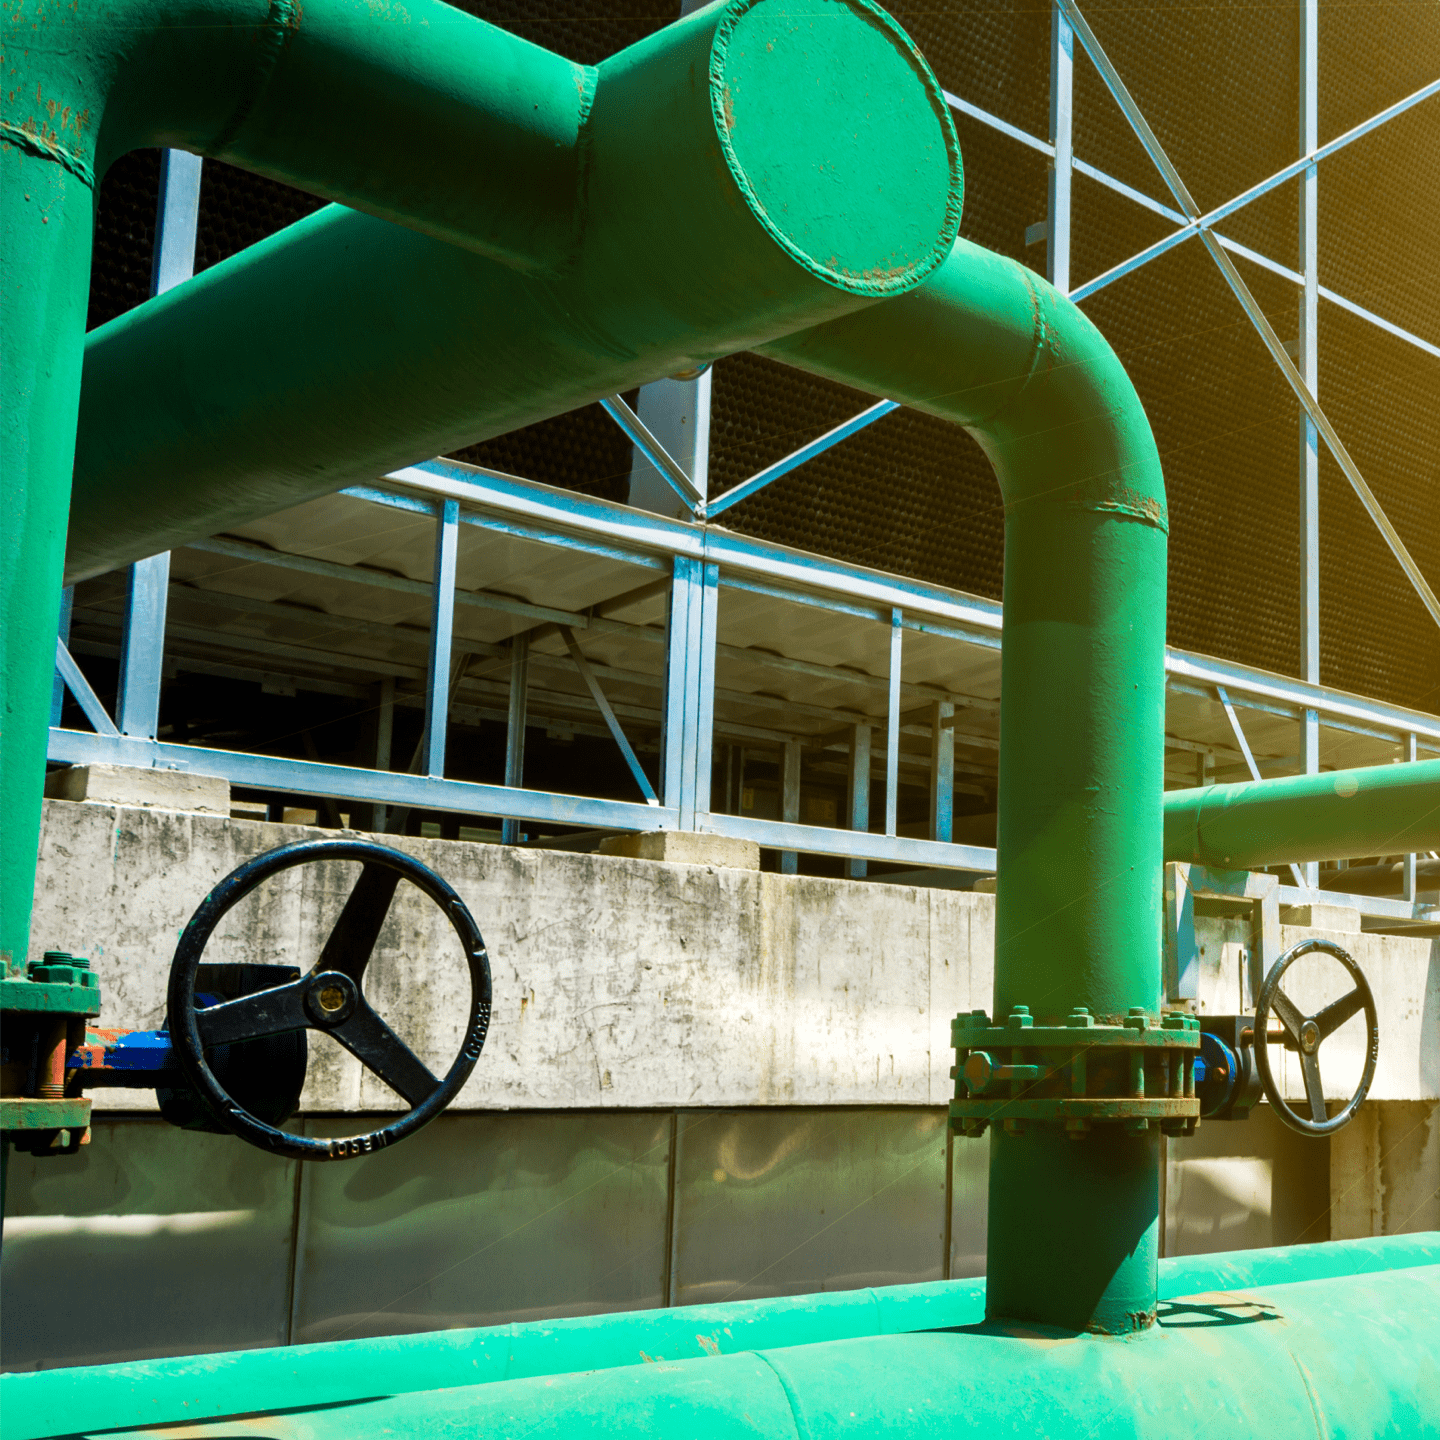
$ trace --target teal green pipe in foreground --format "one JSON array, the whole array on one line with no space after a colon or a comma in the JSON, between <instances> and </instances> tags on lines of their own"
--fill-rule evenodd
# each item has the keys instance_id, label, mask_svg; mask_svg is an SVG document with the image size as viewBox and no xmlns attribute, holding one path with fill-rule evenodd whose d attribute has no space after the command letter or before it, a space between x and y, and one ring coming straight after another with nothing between
<instances>
[{"instance_id":1,"label":"teal green pipe in foreground","mask_svg":"<svg viewBox=\"0 0 1440 1440\"><path fill-rule=\"evenodd\" d=\"M185 1426L190 1440L233 1440L241 1426L270 1440L350 1440L385 1435L440 1440L522 1434L660 1436L686 1440L818 1440L975 1434L991 1440L1193 1439L1197 1436L1265 1436L1269 1440L1394 1436L1420 1440L1440 1433L1440 1266L1430 1266L1177 1298L1161 1305L1158 1325L1123 1338L984 1324L818 1343L396 1395L368 1392L353 1402ZM169 1427L120 1432L160 1437L176 1433Z\"/></svg>"},{"instance_id":2,"label":"teal green pipe in foreground","mask_svg":"<svg viewBox=\"0 0 1440 1440\"><path fill-rule=\"evenodd\" d=\"M1160 896L1167 518L1160 462L1145 414L1125 371L1100 333L1077 308L1024 267L960 240L940 273L910 295L761 347L761 353L956 422L976 437L994 467L1006 511L994 1012L1000 1024L1016 1005L1028 1007L1036 1025L1062 1024L1076 1006L1114 1024L1136 1006L1153 1016L1160 1010ZM1159 1134L1153 1125L1137 1135L1107 1124L1076 1140L1057 1125L1030 1125L1021 1135L991 1128L988 1306L992 1315L1117 1333L1144 1326L1153 1312L1158 1231ZM1065 715L1063 743L1057 743L1056 714Z\"/></svg>"},{"instance_id":3,"label":"teal green pipe in foreground","mask_svg":"<svg viewBox=\"0 0 1440 1440\"><path fill-rule=\"evenodd\" d=\"M0 1440L35 1440L58 1433L220 1417L231 1412L326 1406L374 1395L392 1396L471 1385L813 1344L843 1339L973 1326L984 1320L984 1281L975 1279L558 1320L0 1376ZM1440 1232L1166 1259L1158 1266L1161 1301L1208 1291L1243 1289L1440 1264Z\"/></svg>"},{"instance_id":4,"label":"teal green pipe in foreground","mask_svg":"<svg viewBox=\"0 0 1440 1440\"><path fill-rule=\"evenodd\" d=\"M1164 798L1164 859L1238 870L1281 864L1393 855L1440 849L1440 759L1404 764L1383 765L1168 792Z\"/></svg>"},{"instance_id":5,"label":"teal green pipe in foreground","mask_svg":"<svg viewBox=\"0 0 1440 1440\"><path fill-rule=\"evenodd\" d=\"M482 436L456 420L475 405L494 433L911 288L943 260L959 224L961 161L940 87L902 31L867 0L734 0L702 10L587 70L431 0L392 6L357 0L80 1L63 7L7 0L0 161L4 166L0 307L4 591L0 627L0 814L0 953L22 960L27 944L72 460L77 485L69 538L71 575L98 572L381 471ZM363 209L332 209L92 334L86 348L86 441L73 454L95 180L119 152L156 143L200 150Z\"/></svg>"}]
</instances>

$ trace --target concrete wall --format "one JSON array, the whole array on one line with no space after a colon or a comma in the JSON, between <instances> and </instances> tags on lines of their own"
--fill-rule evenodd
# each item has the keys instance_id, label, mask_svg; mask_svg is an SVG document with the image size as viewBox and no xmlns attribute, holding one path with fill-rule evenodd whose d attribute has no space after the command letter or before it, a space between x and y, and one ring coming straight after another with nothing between
<instances>
[{"instance_id":1,"label":"concrete wall","mask_svg":"<svg viewBox=\"0 0 1440 1440\"><path fill-rule=\"evenodd\" d=\"M988 1143L945 1139L951 1015L990 1002L994 896L409 838L395 842L445 875L474 909L495 961L496 1014L489 1044L457 1108L399 1149L332 1166L297 1166L225 1137L187 1134L134 1111L147 1092L103 1092L92 1144L70 1158L11 1157L4 1260L0 1367L24 1368L972 1274L984 1270ZM1383 1033L1379 1097L1330 1143L1295 1136L1263 1105L1246 1124L1211 1124L1166 1146L1163 1247L1170 1255L1440 1227L1440 1106L1435 1103L1437 948L1432 941L1342 934L1376 984ZM106 1024L152 1028L162 1020L167 969L178 933L205 891L242 860L315 830L87 803L46 803L34 943L91 955L102 978ZM437 1067L453 1055L466 984L457 949L426 902L397 904L375 959L370 995L408 1040ZM271 885L220 929L212 957L312 963L352 881L345 867L314 868ZM302 1127L314 1135L360 1128L347 1111L389 1109L394 1102L318 1036ZM1202 919L1202 1003L1217 1012L1239 1005L1244 926ZM75 1295L126 1296L123 1327L108 1307L75 1306ZM1337 1053L1327 1084L1347 1084L1346 1056Z\"/></svg>"},{"instance_id":2,"label":"concrete wall","mask_svg":"<svg viewBox=\"0 0 1440 1440\"><path fill-rule=\"evenodd\" d=\"M390 839L450 880L471 908L487 940L494 969L495 1011L486 1052L459 1101L460 1108L517 1108L814 1105L943 1105L951 1094L949 1023L957 1012L991 1004L994 896L438 840ZM237 864L275 845L316 835L313 829L154 810L52 800L46 803L32 946L88 954L102 979L105 1024L148 1028L161 1024L168 967L178 933L205 893ZM468 983L457 944L436 908L407 885L400 891L367 976L367 994L423 1059L447 1067L458 1048ZM1440 941L1337 933L1371 978L1381 1018L1381 1060L1371 1095L1378 1100L1440 1099ZM207 956L312 965L358 870L334 864L279 876L229 914ZM314 1034L305 1108L325 1111L394 1109L391 1092L325 1037ZM1240 1005L1247 929L1237 921L1201 919L1203 1009L1228 1012ZM1361 1069L1363 1025L1357 1018L1328 1042L1322 1056L1328 1094L1349 1096ZM1342 971L1318 960L1287 986L1299 1001L1341 994ZM96 1093L100 1103L133 1110L136 1094ZM1286 1092L1302 1097L1301 1077L1286 1066ZM1284 944L1319 932L1285 926Z\"/></svg>"}]
</instances>

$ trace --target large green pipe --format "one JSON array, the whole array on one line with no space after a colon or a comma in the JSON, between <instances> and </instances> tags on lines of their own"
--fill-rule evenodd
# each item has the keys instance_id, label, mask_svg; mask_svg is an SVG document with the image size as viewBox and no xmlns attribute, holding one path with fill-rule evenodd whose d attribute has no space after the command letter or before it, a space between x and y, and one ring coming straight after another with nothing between
<instances>
[{"instance_id":1,"label":"large green pipe","mask_svg":"<svg viewBox=\"0 0 1440 1440\"><path fill-rule=\"evenodd\" d=\"M1230 869L1249 869L1278 864L1402 854L1440 849L1440 763L1440 759L1404 764L1385 765L1168 792L1164 798L1164 859Z\"/></svg>"},{"instance_id":2,"label":"large green pipe","mask_svg":"<svg viewBox=\"0 0 1440 1440\"><path fill-rule=\"evenodd\" d=\"M984 1279L921 1284L468 1329L34 1372L0 1377L0 1440L37 1440L48 1435L224 1416L233 1411L274 1411L487 1383L812 1344L828 1341L973 1326L984 1319ZM1158 1268L1161 1301L1217 1290L1233 1290L1440 1264L1440 1232L1164 1259Z\"/></svg>"},{"instance_id":3,"label":"large green pipe","mask_svg":"<svg viewBox=\"0 0 1440 1440\"><path fill-rule=\"evenodd\" d=\"M975 433L994 464L1007 508L995 1009L1027 1005L1040 1024L1083 1006L1102 1019L1160 1010L1160 898L1166 519L1160 464L1141 405L1117 358L1081 312L1022 266L958 240L941 269L912 293L767 345L764 353L951 419ZM763 340L746 321L744 286L731 300L735 323L691 329L695 291L717 293L704 266L686 288L687 309L653 298L655 251L605 294L535 282L484 259L352 214L325 212L90 337L69 562L77 576L283 505L566 409L660 372L683 353L697 359ZM1159 1135L1101 1127L1080 1144L1052 1126L992 1140L991 1304L1000 1314L1109 1330L1143 1324L1155 1301ZM1058 707L1067 715L1066 744L1056 744L1051 719ZM289 330L297 337L277 356L270 336Z\"/></svg>"},{"instance_id":4,"label":"large green pipe","mask_svg":"<svg viewBox=\"0 0 1440 1440\"><path fill-rule=\"evenodd\" d=\"M995 465L1007 509L996 1013L1025 1004L1040 1023L1083 1006L1102 1019L1160 1010L1160 892L1166 517L1159 460L1135 390L1101 335L1076 308L1020 265L958 240L942 268L913 293L771 344L765 353L957 421L978 437ZM98 333L88 346L70 561L76 575L127 557L115 537L171 545L458 443L503 432L658 372L653 350L604 344L568 319L575 298L477 257L354 215L324 213ZM1079 1144L1054 1127L992 1140L991 1304L1007 1315L1114 1330L1140 1323L1153 1307L1158 1205L1158 1135L1103 1128ZM735 330L715 345L663 320L639 282L587 304L606 305L606 335L660 336L702 359L738 341ZM268 336L293 323L302 338L274 357ZM1049 719L1058 705L1067 713L1067 744L1055 745Z\"/></svg>"},{"instance_id":5,"label":"large green pipe","mask_svg":"<svg viewBox=\"0 0 1440 1440\"><path fill-rule=\"evenodd\" d=\"M86 437L77 455L70 570L88 574L335 488L346 479L435 452L430 433L475 440L456 420L483 394L497 431L907 290L941 262L959 225L960 155L941 91L907 37L868 0L729 0L669 27L590 71L428 0L395 7L343 0L104 5L28 10L7 9L4 247L0 277L5 503L0 809L7 829L0 865L0 953L25 953L77 403L95 174L125 148L160 143L200 149L425 230L424 235L339 207L99 331L86 346Z\"/></svg>"},{"instance_id":6,"label":"large green pipe","mask_svg":"<svg viewBox=\"0 0 1440 1440\"><path fill-rule=\"evenodd\" d=\"M185 1425L190 1440L234 1440L238 1426L273 1440L355 1440L359 1437L412 1436L435 1440L524 1434L658 1436L687 1440L824 1440L841 1437L927 1440L950 1434L1054 1440L1187 1440L1214 1435L1313 1440L1317 1437L1434 1436L1440 1368L1440 1265L1197 1296L1164 1305L1159 1326L1124 1340L994 1324L796 1346L395 1395L370 1390L351 1404L314 1405L248 1419ZM163 1438L175 1430L144 1427L122 1433Z\"/></svg>"},{"instance_id":7,"label":"large green pipe","mask_svg":"<svg viewBox=\"0 0 1440 1440\"><path fill-rule=\"evenodd\" d=\"M1161 1005L1159 944L1167 521L1160 462L1142 407L1118 359L1085 315L1025 268L961 241L939 274L909 296L765 346L762 353L957 422L974 434L994 466L1006 510L994 1004L997 1018L1026 1005L1038 1024L1059 1024L1077 1006L1114 1024L1135 1006L1154 1016ZM990 1314L1114 1332L1145 1325L1154 1307L1158 1222L1159 1138L1153 1127L1138 1135L1103 1125L1077 1141L1055 1125L1032 1125L1021 1135L992 1126L988 1260Z\"/></svg>"}]
</instances>

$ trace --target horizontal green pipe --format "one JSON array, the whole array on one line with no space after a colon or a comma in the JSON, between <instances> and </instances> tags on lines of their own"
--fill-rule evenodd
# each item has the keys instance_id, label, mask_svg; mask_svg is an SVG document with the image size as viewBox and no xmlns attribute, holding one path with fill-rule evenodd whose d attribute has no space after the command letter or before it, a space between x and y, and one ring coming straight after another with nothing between
<instances>
[{"instance_id":1,"label":"horizontal green pipe","mask_svg":"<svg viewBox=\"0 0 1440 1440\"><path fill-rule=\"evenodd\" d=\"M327 209L96 331L87 340L66 572L72 581L454 448L487 438L910 289L944 260L958 227L961 183L958 147L937 83L901 31L864 0L823 0L810 10L781 0L731 0L670 26L598 66L584 129L585 167L570 261L546 281L343 209Z\"/></svg>"},{"instance_id":2,"label":"horizontal green pipe","mask_svg":"<svg viewBox=\"0 0 1440 1440\"><path fill-rule=\"evenodd\" d=\"M1440 850L1440 763L1440 759L1284 777L1169 792L1164 796L1164 852L1166 861L1192 862L1219 868L1250 869L1285 863L1346 859Z\"/></svg>"},{"instance_id":3,"label":"horizontal green pipe","mask_svg":"<svg viewBox=\"0 0 1440 1440\"><path fill-rule=\"evenodd\" d=\"M9 523L0 534L0 715L0 807L8 828L0 862L0 953L22 957L27 944L66 521L70 578L98 572L750 344L905 291L941 263L959 226L959 146L939 86L903 32L868 0L728 0L672 24L593 69L582 68L432 0L401 5L354 0L92 0L30 8L8 6L0 158L5 167L0 266L0 476ZM100 329L86 344L82 437L74 449L95 179L115 155L144 143L196 148L344 203Z\"/></svg>"},{"instance_id":4,"label":"horizontal green pipe","mask_svg":"<svg viewBox=\"0 0 1440 1440\"><path fill-rule=\"evenodd\" d=\"M467 1385L679 1360L852 1338L974 1325L983 1318L985 1281L981 1278L478 1328L0 1376L0 1440L33 1440L56 1433L222 1416L231 1407L262 1411L331 1404L374 1394L395 1395ZM1233 1289L1440 1264L1440 1233L1162 1259L1159 1276L1162 1300L1217 1289Z\"/></svg>"}]
</instances>

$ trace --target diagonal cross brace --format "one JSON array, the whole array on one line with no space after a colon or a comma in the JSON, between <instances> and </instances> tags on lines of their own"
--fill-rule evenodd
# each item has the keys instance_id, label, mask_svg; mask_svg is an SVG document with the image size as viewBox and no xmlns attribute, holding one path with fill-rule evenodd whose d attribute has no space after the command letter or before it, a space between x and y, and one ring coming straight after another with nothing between
<instances>
[{"instance_id":1,"label":"diagonal cross brace","mask_svg":"<svg viewBox=\"0 0 1440 1440\"><path fill-rule=\"evenodd\" d=\"M600 685L578 645L572 630L567 626L558 626L559 631L576 666L585 682L611 733L621 751L632 774L644 795L647 805L658 806L659 800Z\"/></svg>"},{"instance_id":2,"label":"diagonal cross brace","mask_svg":"<svg viewBox=\"0 0 1440 1440\"><path fill-rule=\"evenodd\" d=\"M1201 224L1197 228L1201 239L1313 423L1433 619L1440 625L1440 602L1406 548L1326 416L1233 263L1209 229ZM1074 1L1056 0L1130 125L1189 221L1194 224L1203 218L1199 208Z\"/></svg>"}]
</instances>

